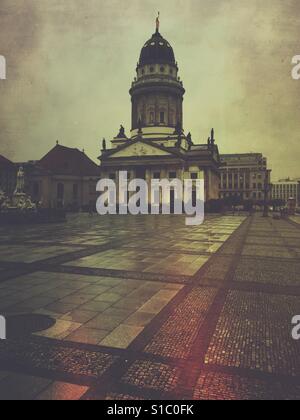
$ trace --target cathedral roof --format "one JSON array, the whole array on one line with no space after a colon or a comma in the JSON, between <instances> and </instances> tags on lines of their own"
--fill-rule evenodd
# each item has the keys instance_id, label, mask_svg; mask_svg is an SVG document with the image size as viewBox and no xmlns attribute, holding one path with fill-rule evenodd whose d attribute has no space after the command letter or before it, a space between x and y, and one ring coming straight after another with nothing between
<instances>
[{"instance_id":1,"label":"cathedral roof","mask_svg":"<svg viewBox=\"0 0 300 420\"><path fill-rule=\"evenodd\" d=\"M9 167L13 167L14 165L13 163L2 155L0 155L0 165L2 166Z\"/></svg>"},{"instance_id":2,"label":"cathedral roof","mask_svg":"<svg viewBox=\"0 0 300 420\"><path fill-rule=\"evenodd\" d=\"M176 65L175 55L173 49L167 40L166 41L158 31L153 35L151 39L146 42L141 52L140 56L139 65L142 66L149 64L167 64Z\"/></svg>"}]
</instances>

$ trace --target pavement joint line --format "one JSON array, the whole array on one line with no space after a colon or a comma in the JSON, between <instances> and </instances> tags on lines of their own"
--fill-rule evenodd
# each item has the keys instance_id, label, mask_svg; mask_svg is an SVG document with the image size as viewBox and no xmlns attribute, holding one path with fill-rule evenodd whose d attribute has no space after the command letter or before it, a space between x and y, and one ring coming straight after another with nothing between
<instances>
[{"instance_id":1,"label":"pavement joint line","mask_svg":"<svg viewBox=\"0 0 300 420\"><path fill-rule=\"evenodd\" d=\"M191 282L191 276L184 276L168 274L164 274L151 272L143 272L123 270L95 268L82 267L62 266L53 267L48 265L39 265L37 271L41 271L59 273L65 273L100 277L109 277L123 279L130 279L143 281L164 282L176 284L185 284Z\"/></svg>"},{"instance_id":2,"label":"pavement joint line","mask_svg":"<svg viewBox=\"0 0 300 420\"><path fill-rule=\"evenodd\" d=\"M115 364L110 367L107 378L105 378L105 388L101 385L98 390L93 388L87 391L83 398L87 398L100 392L103 400L107 394L114 392L115 387L120 381L123 376L134 363L136 359L134 355L138 352L142 351L151 340L155 334L159 331L163 324L178 305L178 304L184 300L197 284L202 275L213 262L211 261L217 256L223 255L222 248L232 239L234 240L240 231L250 219L247 218L232 234L219 250L203 265L193 277L191 283L185 286L153 320L143 331L130 345L127 349L128 353L128 357L127 361L122 358ZM160 396L164 395L160 390Z\"/></svg>"},{"instance_id":3,"label":"pavement joint line","mask_svg":"<svg viewBox=\"0 0 300 420\"><path fill-rule=\"evenodd\" d=\"M114 249L120 244L120 240L118 243L113 241L104 245L95 246L88 248L81 249L80 251L70 252L64 254L59 256L47 258L36 262L28 263L15 262L9 263L13 267L20 267L20 274L16 273L14 277L19 277L23 275L23 271L26 270L25 274L29 274L38 271L37 268L44 265L59 264L64 264L72 261L78 259L94 255L94 254L107 251L108 250ZM1 276L0 283L3 283L5 281L11 280L12 276L8 272L6 278ZM2 260L1 264L4 262Z\"/></svg>"},{"instance_id":4,"label":"pavement joint line","mask_svg":"<svg viewBox=\"0 0 300 420\"><path fill-rule=\"evenodd\" d=\"M288 219L284 219L286 222L295 227L299 229L300 229L300 224L294 221L289 218Z\"/></svg>"},{"instance_id":5,"label":"pavement joint line","mask_svg":"<svg viewBox=\"0 0 300 420\"><path fill-rule=\"evenodd\" d=\"M193 391L196 385L198 379L205 365L205 357L218 322L227 298L233 276L239 262L247 236L253 222L253 218L251 217L246 219L238 229L236 233L243 233L240 237L240 245L236 254L232 256L232 260L223 283L224 283L223 287L219 289L206 315L206 317L191 348L189 357L187 361L186 366L183 370L178 382L176 392L180 395L187 399L193 399ZM228 239L227 244L236 239L234 234Z\"/></svg>"}]
</instances>

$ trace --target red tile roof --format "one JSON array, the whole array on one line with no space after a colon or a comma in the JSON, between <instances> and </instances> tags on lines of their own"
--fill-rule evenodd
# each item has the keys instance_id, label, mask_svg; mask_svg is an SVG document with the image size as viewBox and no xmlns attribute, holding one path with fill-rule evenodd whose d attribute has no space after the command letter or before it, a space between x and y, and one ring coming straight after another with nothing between
<instances>
[{"instance_id":1,"label":"red tile roof","mask_svg":"<svg viewBox=\"0 0 300 420\"><path fill-rule=\"evenodd\" d=\"M61 145L57 145L49 152L39 161L38 165L42 168L59 175L89 176L98 176L100 173L100 168L87 156L82 152L77 149L69 148Z\"/></svg>"}]
</instances>

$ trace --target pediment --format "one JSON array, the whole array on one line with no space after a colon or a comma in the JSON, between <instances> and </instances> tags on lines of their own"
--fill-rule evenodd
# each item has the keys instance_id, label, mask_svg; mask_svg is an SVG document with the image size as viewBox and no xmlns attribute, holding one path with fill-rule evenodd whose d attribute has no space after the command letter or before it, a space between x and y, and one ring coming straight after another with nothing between
<instances>
[{"instance_id":1,"label":"pediment","mask_svg":"<svg viewBox=\"0 0 300 420\"><path fill-rule=\"evenodd\" d=\"M110 158L114 158L135 157L143 157L150 156L148 157L163 156L169 156L172 154L167 151L155 146L155 145L151 144L147 144L144 142L137 142L133 144L129 144L127 147L125 147L120 150L116 150L116 152L110 155Z\"/></svg>"}]
</instances>

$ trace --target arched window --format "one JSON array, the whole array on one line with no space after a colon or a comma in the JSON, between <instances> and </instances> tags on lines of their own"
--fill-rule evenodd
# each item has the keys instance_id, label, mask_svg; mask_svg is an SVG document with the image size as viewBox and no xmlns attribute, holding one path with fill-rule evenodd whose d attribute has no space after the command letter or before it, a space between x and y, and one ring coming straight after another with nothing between
<instances>
[{"instance_id":1,"label":"arched window","mask_svg":"<svg viewBox=\"0 0 300 420\"><path fill-rule=\"evenodd\" d=\"M150 111L150 113L149 120L150 124L154 124L155 120L155 115L153 111Z\"/></svg>"}]
</instances>

